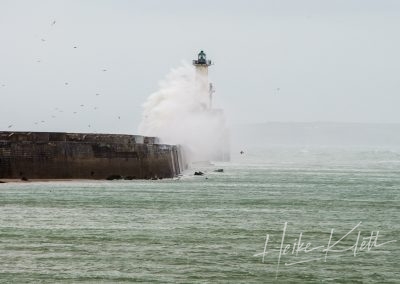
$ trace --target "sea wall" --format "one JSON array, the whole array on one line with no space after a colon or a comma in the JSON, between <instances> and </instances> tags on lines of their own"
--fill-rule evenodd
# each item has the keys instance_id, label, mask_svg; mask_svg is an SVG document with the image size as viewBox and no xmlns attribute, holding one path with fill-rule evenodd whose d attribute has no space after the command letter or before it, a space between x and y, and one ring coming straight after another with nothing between
<instances>
[{"instance_id":1,"label":"sea wall","mask_svg":"<svg viewBox=\"0 0 400 284\"><path fill-rule=\"evenodd\" d=\"M132 135L69 133L39 132L0 132L0 179L107 179L120 177L128 179L172 178L178 175L182 170L182 159L179 147L174 145L159 144L157 138Z\"/></svg>"}]
</instances>

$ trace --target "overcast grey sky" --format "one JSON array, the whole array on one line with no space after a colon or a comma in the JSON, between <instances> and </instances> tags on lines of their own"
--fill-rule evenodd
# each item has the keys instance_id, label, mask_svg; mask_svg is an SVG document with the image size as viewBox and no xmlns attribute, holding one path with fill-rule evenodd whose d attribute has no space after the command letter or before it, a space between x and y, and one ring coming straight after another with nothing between
<instances>
[{"instance_id":1,"label":"overcast grey sky","mask_svg":"<svg viewBox=\"0 0 400 284\"><path fill-rule=\"evenodd\" d=\"M381 122L400 123L400 1L375 0L255 1L168 1L88 0L84 1L64 0L36 1L0 0L0 96L1 102L0 129L26 130L57 131L91 131L135 133L141 118L141 105L151 93L157 90L159 81L174 67L180 66L182 61L190 62L202 48L215 63L210 70L210 78L216 87L215 104L225 109L230 124L275 121L296 121Z\"/></svg>"}]
</instances>

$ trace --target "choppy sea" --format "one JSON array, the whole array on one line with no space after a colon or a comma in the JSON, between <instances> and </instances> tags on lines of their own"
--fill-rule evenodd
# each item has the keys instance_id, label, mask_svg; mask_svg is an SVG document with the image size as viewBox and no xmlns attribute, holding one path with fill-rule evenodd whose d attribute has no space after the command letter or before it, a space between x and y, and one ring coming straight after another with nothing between
<instances>
[{"instance_id":1,"label":"choppy sea","mask_svg":"<svg viewBox=\"0 0 400 284\"><path fill-rule=\"evenodd\" d=\"M150 181L83 181L8 183L0 184L0 283L121 283L125 282L160 283L400 283L400 153L399 149L269 148L247 150L243 155L233 154L231 163L215 163L210 167L190 169L181 178ZM205 176L193 176L195 170L203 171ZM213 172L221 168L224 172Z\"/></svg>"}]
</instances>

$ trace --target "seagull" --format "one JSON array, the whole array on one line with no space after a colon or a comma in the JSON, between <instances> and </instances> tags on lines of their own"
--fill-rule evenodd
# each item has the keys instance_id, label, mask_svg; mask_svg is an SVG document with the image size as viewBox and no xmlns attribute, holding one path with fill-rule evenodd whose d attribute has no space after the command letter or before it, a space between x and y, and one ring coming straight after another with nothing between
<instances>
[{"instance_id":1,"label":"seagull","mask_svg":"<svg viewBox=\"0 0 400 284\"><path fill-rule=\"evenodd\" d=\"M244 151L240 151L240 154L244 154Z\"/></svg>"},{"instance_id":2,"label":"seagull","mask_svg":"<svg viewBox=\"0 0 400 284\"><path fill-rule=\"evenodd\" d=\"M120 116L118 116L118 119L120 119Z\"/></svg>"},{"instance_id":3,"label":"seagull","mask_svg":"<svg viewBox=\"0 0 400 284\"><path fill-rule=\"evenodd\" d=\"M68 85L70 83L66 82L65 81L65 85Z\"/></svg>"},{"instance_id":4,"label":"seagull","mask_svg":"<svg viewBox=\"0 0 400 284\"><path fill-rule=\"evenodd\" d=\"M84 107L84 105L82 104L79 106Z\"/></svg>"},{"instance_id":5,"label":"seagull","mask_svg":"<svg viewBox=\"0 0 400 284\"><path fill-rule=\"evenodd\" d=\"M101 94L97 93L96 92L96 96L99 96Z\"/></svg>"},{"instance_id":6,"label":"seagull","mask_svg":"<svg viewBox=\"0 0 400 284\"><path fill-rule=\"evenodd\" d=\"M52 27L53 26L56 24L56 20L55 19L52 23Z\"/></svg>"},{"instance_id":7,"label":"seagull","mask_svg":"<svg viewBox=\"0 0 400 284\"><path fill-rule=\"evenodd\" d=\"M7 127L10 128L13 126L13 125L12 124Z\"/></svg>"},{"instance_id":8,"label":"seagull","mask_svg":"<svg viewBox=\"0 0 400 284\"><path fill-rule=\"evenodd\" d=\"M43 42L47 41L43 38L41 38L41 41Z\"/></svg>"},{"instance_id":9,"label":"seagull","mask_svg":"<svg viewBox=\"0 0 400 284\"><path fill-rule=\"evenodd\" d=\"M107 69L102 69L103 72L107 71Z\"/></svg>"},{"instance_id":10,"label":"seagull","mask_svg":"<svg viewBox=\"0 0 400 284\"><path fill-rule=\"evenodd\" d=\"M76 46L72 47L75 49L78 47Z\"/></svg>"},{"instance_id":11,"label":"seagull","mask_svg":"<svg viewBox=\"0 0 400 284\"><path fill-rule=\"evenodd\" d=\"M78 112L73 112L75 114Z\"/></svg>"}]
</instances>

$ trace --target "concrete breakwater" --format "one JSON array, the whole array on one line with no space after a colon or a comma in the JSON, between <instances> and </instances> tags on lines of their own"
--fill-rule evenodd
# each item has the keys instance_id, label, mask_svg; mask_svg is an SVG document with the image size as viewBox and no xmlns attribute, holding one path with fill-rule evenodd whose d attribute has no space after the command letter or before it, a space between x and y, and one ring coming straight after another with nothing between
<instances>
[{"instance_id":1,"label":"concrete breakwater","mask_svg":"<svg viewBox=\"0 0 400 284\"><path fill-rule=\"evenodd\" d=\"M0 179L115 179L119 178L132 179L171 178L177 176L183 169L182 155L179 146L159 144L157 138L131 135L76 133L44 132L0 132Z\"/></svg>"}]
</instances>

